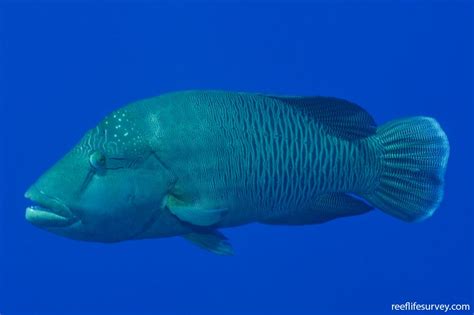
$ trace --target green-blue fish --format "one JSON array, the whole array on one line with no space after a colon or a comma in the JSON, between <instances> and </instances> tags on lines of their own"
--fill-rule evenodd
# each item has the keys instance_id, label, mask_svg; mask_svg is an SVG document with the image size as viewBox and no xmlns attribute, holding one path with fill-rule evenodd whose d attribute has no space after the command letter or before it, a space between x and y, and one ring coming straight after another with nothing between
<instances>
[{"instance_id":1,"label":"green-blue fish","mask_svg":"<svg viewBox=\"0 0 474 315\"><path fill-rule=\"evenodd\" d=\"M430 217L439 206L443 196L444 177L449 153L448 139L440 126L433 118L419 116L395 120L379 126L365 110L351 102L331 97L293 97L217 91L186 91L167 94L133 103L110 114L96 127L90 130L76 146L29 189L25 195L36 204L26 209L26 218L35 225L64 236L87 241L113 242L134 239L182 236L200 246L218 254L232 254L230 242L217 229L255 222L270 224L293 225L317 224L341 217L363 214L375 208L405 221L416 221Z\"/></svg>"}]
</instances>

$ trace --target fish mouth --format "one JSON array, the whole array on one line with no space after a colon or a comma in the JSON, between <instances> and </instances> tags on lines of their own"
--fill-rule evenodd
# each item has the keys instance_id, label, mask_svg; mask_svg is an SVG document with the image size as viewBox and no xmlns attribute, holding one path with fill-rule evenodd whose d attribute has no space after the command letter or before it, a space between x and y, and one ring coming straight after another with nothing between
<instances>
[{"instance_id":1,"label":"fish mouth","mask_svg":"<svg viewBox=\"0 0 474 315\"><path fill-rule=\"evenodd\" d=\"M79 220L63 202L56 198L49 196L42 191L33 186L25 193L25 197L30 200L35 204L26 208L25 215L26 220L37 226L47 228L52 227L66 227L73 224Z\"/></svg>"}]
</instances>

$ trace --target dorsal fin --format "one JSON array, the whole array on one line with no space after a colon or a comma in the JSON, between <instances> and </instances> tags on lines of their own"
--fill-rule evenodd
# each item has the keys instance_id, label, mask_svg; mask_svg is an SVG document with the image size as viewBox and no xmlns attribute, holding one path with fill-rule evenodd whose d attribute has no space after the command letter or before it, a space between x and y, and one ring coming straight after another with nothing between
<instances>
[{"instance_id":1,"label":"dorsal fin","mask_svg":"<svg viewBox=\"0 0 474 315\"><path fill-rule=\"evenodd\" d=\"M328 132L336 136L348 139L357 139L366 137L374 134L376 130L376 124L373 118L363 109L359 106L346 100L330 97L325 97L317 96L313 97L287 96L266 96L280 101L303 111L309 117L320 123L326 127Z\"/></svg>"}]
</instances>

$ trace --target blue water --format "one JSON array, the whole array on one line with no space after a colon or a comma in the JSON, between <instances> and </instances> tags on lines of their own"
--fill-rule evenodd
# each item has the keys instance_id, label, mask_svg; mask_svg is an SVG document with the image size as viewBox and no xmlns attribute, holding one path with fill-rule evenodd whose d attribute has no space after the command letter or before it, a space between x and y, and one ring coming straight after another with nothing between
<instances>
[{"instance_id":1,"label":"blue water","mask_svg":"<svg viewBox=\"0 0 474 315\"><path fill-rule=\"evenodd\" d=\"M310 4L260 3L154 5L0 4L1 203L0 220L0 311L2 315L29 314L390 314L392 303L473 303L473 162L474 157L473 72L473 5L462 1L374 2L329 2ZM404 116L425 115L436 117L445 130L451 142L451 157L447 168L445 199L433 217L421 223L407 224L377 211L361 216L341 219L317 226L293 227L269 226L255 224L224 230L237 251L234 257L215 256L178 238L126 242L110 245L74 241L53 235L32 226L24 220L24 210L28 203L22 196L26 188L78 141L82 134L113 110L132 101L171 91L193 88L250 91L281 94L338 96L357 102L372 114L379 123Z\"/></svg>"}]
</instances>

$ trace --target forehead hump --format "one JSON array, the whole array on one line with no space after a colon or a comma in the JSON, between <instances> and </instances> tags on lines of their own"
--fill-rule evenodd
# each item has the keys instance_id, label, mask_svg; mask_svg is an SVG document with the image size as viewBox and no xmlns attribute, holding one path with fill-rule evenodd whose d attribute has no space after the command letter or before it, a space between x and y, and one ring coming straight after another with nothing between
<instances>
[{"instance_id":1,"label":"forehead hump","mask_svg":"<svg viewBox=\"0 0 474 315\"><path fill-rule=\"evenodd\" d=\"M140 123L137 119L137 117L133 117L126 108L122 108L106 116L96 127L89 131L82 143L82 148L90 152L98 150L113 155L120 156L129 154L140 153L146 146L147 141L142 136L140 132Z\"/></svg>"}]
</instances>

